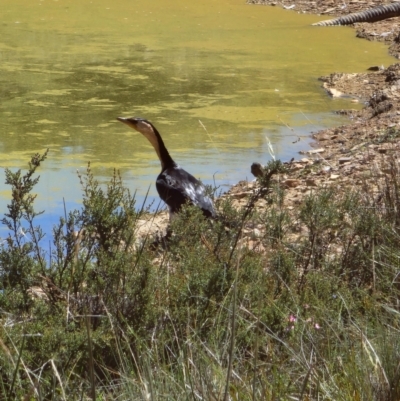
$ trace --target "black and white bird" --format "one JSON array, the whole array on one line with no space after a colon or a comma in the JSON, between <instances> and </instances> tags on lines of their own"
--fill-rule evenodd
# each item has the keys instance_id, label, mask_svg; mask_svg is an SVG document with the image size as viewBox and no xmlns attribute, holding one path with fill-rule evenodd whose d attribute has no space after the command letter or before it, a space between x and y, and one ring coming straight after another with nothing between
<instances>
[{"instance_id":1,"label":"black and white bird","mask_svg":"<svg viewBox=\"0 0 400 401\"><path fill-rule=\"evenodd\" d=\"M205 194L205 188L203 184L193 176L182 168L173 160L165 146L160 134L153 124L143 118L133 117L117 117L117 119L139 132L147 138L154 148L161 162L161 172L158 176L156 182L156 188L161 199L167 204L170 214L170 218L179 211L183 204L188 202L200 208L206 217L215 217L215 212L212 200Z\"/></svg>"}]
</instances>

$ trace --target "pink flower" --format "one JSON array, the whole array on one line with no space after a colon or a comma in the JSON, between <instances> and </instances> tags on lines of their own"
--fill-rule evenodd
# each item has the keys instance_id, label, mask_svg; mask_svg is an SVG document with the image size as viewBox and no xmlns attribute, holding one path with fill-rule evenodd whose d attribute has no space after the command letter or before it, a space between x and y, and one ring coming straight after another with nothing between
<instances>
[{"instance_id":1,"label":"pink flower","mask_svg":"<svg viewBox=\"0 0 400 401\"><path fill-rule=\"evenodd\" d=\"M292 315L290 315L288 320L292 323L297 321L297 320L296 316Z\"/></svg>"},{"instance_id":2,"label":"pink flower","mask_svg":"<svg viewBox=\"0 0 400 401\"><path fill-rule=\"evenodd\" d=\"M322 328L321 327L318 323L315 323L314 328L318 330Z\"/></svg>"}]
</instances>

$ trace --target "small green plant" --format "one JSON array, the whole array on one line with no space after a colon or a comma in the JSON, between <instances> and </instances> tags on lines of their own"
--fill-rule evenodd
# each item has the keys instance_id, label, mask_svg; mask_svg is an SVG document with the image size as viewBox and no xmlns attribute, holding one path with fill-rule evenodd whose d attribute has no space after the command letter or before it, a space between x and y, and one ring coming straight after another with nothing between
<instances>
[{"instance_id":1,"label":"small green plant","mask_svg":"<svg viewBox=\"0 0 400 401\"><path fill-rule=\"evenodd\" d=\"M386 129L382 132L380 136L378 136L374 139L374 143L379 144L383 143L392 142L396 139L400 137L400 131L394 127L391 127Z\"/></svg>"}]
</instances>

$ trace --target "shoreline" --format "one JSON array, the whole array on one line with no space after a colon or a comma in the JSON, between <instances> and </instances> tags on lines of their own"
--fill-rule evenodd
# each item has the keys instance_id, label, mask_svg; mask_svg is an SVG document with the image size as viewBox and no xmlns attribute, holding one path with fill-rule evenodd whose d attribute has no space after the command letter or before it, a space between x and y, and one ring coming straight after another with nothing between
<instances>
[{"instance_id":1,"label":"shoreline","mask_svg":"<svg viewBox=\"0 0 400 401\"><path fill-rule=\"evenodd\" d=\"M343 96L366 99L366 104L362 110L337 110L338 113L349 115L349 123L335 128L328 128L310 135L314 141L312 149L301 153L297 159L287 163L288 173L278 178L279 184L286 188L284 206L291 210L297 208L307 195L312 194L315 190L333 187L340 192L346 193L360 186L369 186L372 197L379 198L381 182L387 178L385 173L396 152L400 152L400 64L394 64L385 69L381 69L377 66L374 71L362 73L346 74L334 72L328 76L319 78L328 96ZM399 18L393 18L369 24L365 23L355 24L356 36L371 40L379 40L387 43L390 54L400 57L400 43L396 42L395 32ZM318 9L315 3L311 3L306 0L294 0L281 3L285 7L295 4L295 9L286 12L309 12L321 14L321 20L362 10L380 4L376 1L350 3L346 9L339 7L328 7L329 0L319 4ZM231 197L233 205L238 208L244 207L253 193L258 189L257 181L240 181L223 194L220 198ZM169 220L166 211L151 215L139 222L136 235L158 235L166 230ZM251 249L263 251L253 233L260 228L256 226L245 228L247 246ZM278 5L274 0L250 0L249 4ZM266 202L262 198L256 205L256 210L265 208ZM316 27L316 29L335 29L335 27ZM380 33L391 31L391 35L381 35ZM259 160L252 160L247 168L250 174L250 164Z\"/></svg>"},{"instance_id":2,"label":"shoreline","mask_svg":"<svg viewBox=\"0 0 400 401\"><path fill-rule=\"evenodd\" d=\"M319 0L318 2L305 0L284 0L280 1L274 0L247 0L247 4L273 6L284 8L289 12L306 13L320 15L322 21L362 11L378 6L382 5L382 0L360 0L356 2L343 2L335 0ZM386 43L389 49L389 54L400 60L400 41L395 41L399 37L397 28L400 17L397 17L371 23L359 23L348 25L356 29L356 37L366 39L372 41L378 41Z\"/></svg>"}]
</instances>

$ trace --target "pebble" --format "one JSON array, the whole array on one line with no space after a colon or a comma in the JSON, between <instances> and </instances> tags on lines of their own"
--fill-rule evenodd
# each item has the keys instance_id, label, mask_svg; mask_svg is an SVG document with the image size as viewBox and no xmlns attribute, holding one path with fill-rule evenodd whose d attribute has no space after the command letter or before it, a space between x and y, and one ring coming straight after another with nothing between
<instances>
[{"instance_id":1,"label":"pebble","mask_svg":"<svg viewBox=\"0 0 400 401\"><path fill-rule=\"evenodd\" d=\"M338 159L339 164L343 164L347 162L349 162L353 159L350 157L343 157Z\"/></svg>"},{"instance_id":2,"label":"pebble","mask_svg":"<svg viewBox=\"0 0 400 401\"><path fill-rule=\"evenodd\" d=\"M314 149L306 152L309 154L316 154L325 152L325 149L324 148L320 148L318 149Z\"/></svg>"}]
</instances>

